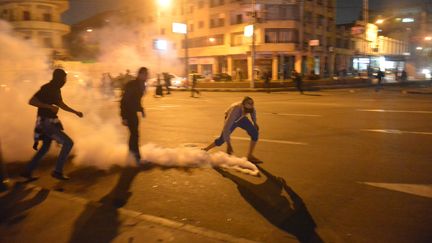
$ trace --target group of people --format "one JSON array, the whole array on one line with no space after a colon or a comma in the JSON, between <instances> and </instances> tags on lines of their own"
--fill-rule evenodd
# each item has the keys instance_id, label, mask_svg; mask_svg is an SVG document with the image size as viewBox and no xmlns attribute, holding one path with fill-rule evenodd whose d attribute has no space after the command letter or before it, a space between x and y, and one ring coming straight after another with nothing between
<instances>
[{"instance_id":1,"label":"group of people","mask_svg":"<svg viewBox=\"0 0 432 243\"><path fill-rule=\"evenodd\" d=\"M303 79L302 75L295 70L293 70L291 74L291 78L293 81L297 89L300 93L301 94L303 94ZM271 86L270 82L272 78L272 73L269 71L264 71L261 76L262 79L264 84L264 88L268 91L266 92L270 94Z\"/></svg>"},{"instance_id":2,"label":"group of people","mask_svg":"<svg viewBox=\"0 0 432 243\"><path fill-rule=\"evenodd\" d=\"M52 78L48 83L43 85L31 98L29 102L30 105L37 107L37 116L34 134L34 141L33 148L37 151L20 175L28 180L34 180L38 178L32 174L39 162L48 151L51 145L53 140L62 145L55 167L51 174L54 178L61 180L69 180L70 178L64 174L63 169L74 143L72 139L66 134L57 114L60 109L70 112L81 118L83 117L83 113L72 108L64 103L61 92L61 89L67 81L67 73L62 69L54 69ZM122 124L128 128L130 137L128 142L129 152L139 166L145 163L142 159L139 149L139 116L145 118L145 110L140 102L146 91L146 84L149 74L149 70L145 67L141 67L138 71L136 78L126 83L120 103L120 115L122 120ZM253 154L259 135L259 131L253 99L247 96L240 102L232 104L225 112L225 122L220 137L215 140L209 145L201 150L208 151L217 146L227 143L227 153L232 155L233 149L230 138L230 134L238 127L246 131L249 135L251 139L247 159L253 163L262 163ZM42 140L42 146L38 145Z\"/></svg>"}]
</instances>

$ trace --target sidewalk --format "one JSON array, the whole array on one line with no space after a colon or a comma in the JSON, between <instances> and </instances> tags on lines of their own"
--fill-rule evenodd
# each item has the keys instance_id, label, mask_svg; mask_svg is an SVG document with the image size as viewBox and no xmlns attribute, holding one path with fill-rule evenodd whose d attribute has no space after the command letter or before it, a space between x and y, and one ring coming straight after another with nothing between
<instances>
[{"instance_id":1,"label":"sidewalk","mask_svg":"<svg viewBox=\"0 0 432 243\"><path fill-rule=\"evenodd\" d=\"M305 91L316 91L328 89L358 88L375 87L375 86L370 79L354 79L350 80L305 80L303 84ZM205 83L199 83L197 87L198 91L211 92L266 92L269 90L263 87L263 82L255 82L255 88L249 88L249 82L207 82ZM393 87L397 86L406 88L416 86L431 86L431 81L427 80L410 80L402 83L398 82L390 82L381 84L384 86L389 86ZM293 91L297 91L297 90L293 83L289 81L288 82L272 81L271 85L270 92ZM178 88L173 91L190 91L190 88Z\"/></svg>"},{"instance_id":2,"label":"sidewalk","mask_svg":"<svg viewBox=\"0 0 432 243\"><path fill-rule=\"evenodd\" d=\"M51 242L55 243L70 242L190 242L254 242L248 240L171 220L121 208L116 208L110 203L93 202L64 193L37 187L31 184L15 183L8 191L0 194L0 242Z\"/></svg>"}]
</instances>

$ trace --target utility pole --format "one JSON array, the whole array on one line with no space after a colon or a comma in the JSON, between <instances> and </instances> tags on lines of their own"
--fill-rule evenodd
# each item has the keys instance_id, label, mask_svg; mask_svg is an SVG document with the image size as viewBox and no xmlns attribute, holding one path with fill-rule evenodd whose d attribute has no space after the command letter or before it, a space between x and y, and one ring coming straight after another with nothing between
<instances>
[{"instance_id":1,"label":"utility pole","mask_svg":"<svg viewBox=\"0 0 432 243\"><path fill-rule=\"evenodd\" d=\"M188 24L186 12L185 3L186 0L181 0L181 5L182 11L185 17L184 16L184 20L186 27L186 32L184 35L184 48L185 68L185 74L186 82L189 86L189 63L188 44Z\"/></svg>"},{"instance_id":2,"label":"utility pole","mask_svg":"<svg viewBox=\"0 0 432 243\"><path fill-rule=\"evenodd\" d=\"M257 20L256 1L257 0L252 0L252 32L253 30L252 37L251 58L252 60L252 73L250 83L250 88L254 88L255 76L255 63L256 41L255 28Z\"/></svg>"}]
</instances>

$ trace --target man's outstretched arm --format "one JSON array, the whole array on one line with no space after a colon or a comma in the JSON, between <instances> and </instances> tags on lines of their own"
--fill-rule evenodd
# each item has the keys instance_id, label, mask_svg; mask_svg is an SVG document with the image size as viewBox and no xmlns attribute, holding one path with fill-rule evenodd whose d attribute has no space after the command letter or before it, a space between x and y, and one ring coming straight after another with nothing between
<instances>
[{"instance_id":1,"label":"man's outstretched arm","mask_svg":"<svg viewBox=\"0 0 432 243\"><path fill-rule=\"evenodd\" d=\"M80 117L83 117L83 113L75 110L67 105L62 101L60 101L59 104L58 104L60 108L64 110L75 114Z\"/></svg>"}]
</instances>

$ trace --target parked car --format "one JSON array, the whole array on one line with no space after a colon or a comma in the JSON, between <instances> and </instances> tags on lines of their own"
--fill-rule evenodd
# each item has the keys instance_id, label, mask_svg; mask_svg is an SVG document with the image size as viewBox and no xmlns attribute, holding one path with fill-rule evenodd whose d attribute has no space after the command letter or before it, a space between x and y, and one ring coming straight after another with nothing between
<instances>
[{"instance_id":1,"label":"parked car","mask_svg":"<svg viewBox=\"0 0 432 243\"><path fill-rule=\"evenodd\" d=\"M232 81L232 77L228 74L224 73L218 73L213 75L213 80L216 81Z\"/></svg>"}]
</instances>

